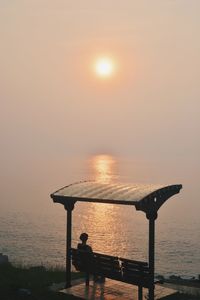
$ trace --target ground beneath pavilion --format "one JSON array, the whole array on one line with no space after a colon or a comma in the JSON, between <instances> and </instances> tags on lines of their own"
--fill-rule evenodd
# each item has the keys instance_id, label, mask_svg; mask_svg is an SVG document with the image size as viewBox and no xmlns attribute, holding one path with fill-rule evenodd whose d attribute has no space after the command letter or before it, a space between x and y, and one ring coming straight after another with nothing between
<instances>
[{"instance_id":1,"label":"ground beneath pavilion","mask_svg":"<svg viewBox=\"0 0 200 300\"><path fill-rule=\"evenodd\" d=\"M91 281L89 287L86 287L84 281L79 279L72 282L72 287L67 289L60 290L60 292L82 298L82 299L91 300L138 300L138 290L136 286L113 280L107 279L105 283L98 283ZM161 285L156 285L155 292L155 300L161 299L167 296L177 293L177 291L173 289L164 287ZM145 300L147 295L147 289L143 289L143 299Z\"/></svg>"}]
</instances>

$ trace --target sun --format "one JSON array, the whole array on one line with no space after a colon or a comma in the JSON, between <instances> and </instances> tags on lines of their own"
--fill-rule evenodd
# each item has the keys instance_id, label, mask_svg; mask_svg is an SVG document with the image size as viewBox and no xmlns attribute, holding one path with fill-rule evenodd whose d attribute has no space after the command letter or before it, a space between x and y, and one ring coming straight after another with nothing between
<instances>
[{"instance_id":1,"label":"sun","mask_svg":"<svg viewBox=\"0 0 200 300\"><path fill-rule=\"evenodd\" d=\"M96 75L102 78L107 78L111 77L114 73L115 69L115 65L113 60L110 58L106 57L103 57L99 58L95 61L94 68Z\"/></svg>"}]
</instances>

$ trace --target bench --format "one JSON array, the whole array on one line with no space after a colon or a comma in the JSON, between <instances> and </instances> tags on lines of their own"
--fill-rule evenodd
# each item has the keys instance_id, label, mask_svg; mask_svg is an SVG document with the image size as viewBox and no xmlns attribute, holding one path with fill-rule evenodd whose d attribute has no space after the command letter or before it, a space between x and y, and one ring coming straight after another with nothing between
<instances>
[{"instance_id":1,"label":"bench","mask_svg":"<svg viewBox=\"0 0 200 300\"><path fill-rule=\"evenodd\" d=\"M138 286L138 300L142 299L142 287L149 288L151 281L148 263L134 260L125 259L120 257L107 255L94 252L90 253L75 249L72 248L71 251L72 263L78 271L84 272L86 275L86 285L89 285L89 275L100 276L106 278L108 278L119 281Z\"/></svg>"}]
</instances>

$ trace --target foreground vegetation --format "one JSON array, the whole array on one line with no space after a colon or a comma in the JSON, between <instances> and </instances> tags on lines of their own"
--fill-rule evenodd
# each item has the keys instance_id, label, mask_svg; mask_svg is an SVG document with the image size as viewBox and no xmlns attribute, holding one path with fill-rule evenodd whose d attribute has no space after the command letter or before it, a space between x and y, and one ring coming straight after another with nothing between
<instances>
[{"instance_id":1,"label":"foreground vegetation","mask_svg":"<svg viewBox=\"0 0 200 300\"><path fill-rule=\"evenodd\" d=\"M75 300L79 299L76 297L65 295L61 293L56 293L49 290L49 287L54 283L59 283L65 281L65 275L64 271L56 269L48 269L48 270L43 267L31 267L33 268L16 267L9 264L7 265L0 265L0 299L3 300L51 300L55 300L66 299ZM73 277L77 276L75 273Z\"/></svg>"},{"instance_id":2,"label":"foreground vegetation","mask_svg":"<svg viewBox=\"0 0 200 300\"><path fill-rule=\"evenodd\" d=\"M49 287L54 283L60 283L65 281L65 272L61 270L55 268L47 269L43 267L36 267L26 268L21 266L19 267L8 264L6 265L0 265L0 299L3 300L63 300L77 300L81 298L79 298L64 294L50 291ZM162 300L197 300L197 298L188 295L178 294L174 296L167 297ZM72 277L76 278L80 275L74 273Z\"/></svg>"},{"instance_id":3,"label":"foreground vegetation","mask_svg":"<svg viewBox=\"0 0 200 300\"><path fill-rule=\"evenodd\" d=\"M161 300L198 300L200 299L194 296L183 294L174 294L176 295L167 296Z\"/></svg>"}]
</instances>

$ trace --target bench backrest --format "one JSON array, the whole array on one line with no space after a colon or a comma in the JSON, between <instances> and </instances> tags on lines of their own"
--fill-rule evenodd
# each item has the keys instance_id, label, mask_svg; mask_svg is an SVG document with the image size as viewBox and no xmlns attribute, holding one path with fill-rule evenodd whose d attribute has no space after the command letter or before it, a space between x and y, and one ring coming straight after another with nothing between
<instances>
[{"instance_id":1,"label":"bench backrest","mask_svg":"<svg viewBox=\"0 0 200 300\"><path fill-rule=\"evenodd\" d=\"M94 270L98 271L109 270L121 271L119 263L118 257L117 257L101 254L94 252L91 253L76 249L71 249L72 258L72 262L75 267L77 270L82 269L89 272L93 272Z\"/></svg>"},{"instance_id":2,"label":"bench backrest","mask_svg":"<svg viewBox=\"0 0 200 300\"><path fill-rule=\"evenodd\" d=\"M93 262L94 273L105 275L105 277L109 277L109 275L114 277L115 276L120 276L121 272L120 264L118 258L118 257L111 256L98 253L94 252L93 255Z\"/></svg>"},{"instance_id":3,"label":"bench backrest","mask_svg":"<svg viewBox=\"0 0 200 300\"><path fill-rule=\"evenodd\" d=\"M139 261L125 259L123 258L119 258L121 262L122 274L122 276L125 282L130 283L134 282L135 284L140 285L146 287L148 287L150 282L150 276L148 264L147 262L143 262Z\"/></svg>"}]
</instances>

